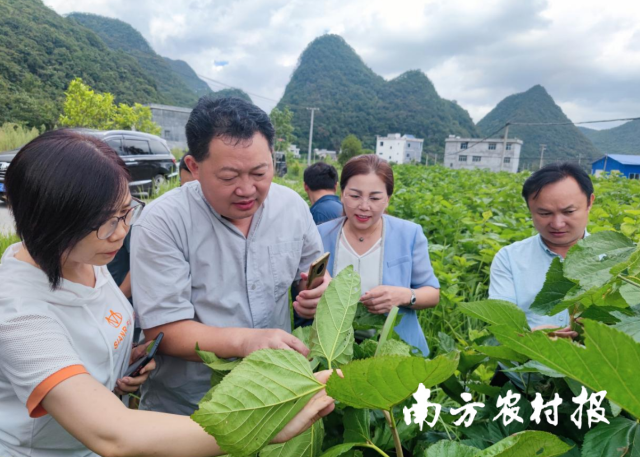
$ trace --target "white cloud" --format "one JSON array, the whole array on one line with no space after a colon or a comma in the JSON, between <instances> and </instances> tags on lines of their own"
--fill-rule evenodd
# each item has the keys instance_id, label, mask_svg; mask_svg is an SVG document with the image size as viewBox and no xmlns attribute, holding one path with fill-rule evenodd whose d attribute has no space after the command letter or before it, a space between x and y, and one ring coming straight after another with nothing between
<instances>
[{"instance_id":1,"label":"white cloud","mask_svg":"<svg viewBox=\"0 0 640 457\"><path fill-rule=\"evenodd\" d=\"M637 82L640 78L640 3L623 0L608 0L605 7L600 0L486 0L482 2L475 0L331 0L237 0L233 1L191 0L184 2L165 0L96 0L80 3L74 0L45 0L46 4L62 14L77 10L115 17L131 24L143 34L159 54L187 61L197 72L276 101L282 95L300 55L309 42L326 32L340 33L374 71L389 79L416 67L428 74L441 96L455 100L478 121L505 96L526 90L536 84L542 84L573 120L640 115L640 100ZM275 102L253 96L254 102L270 111ZM214 61L229 61L227 66L216 66Z\"/></svg>"}]
</instances>

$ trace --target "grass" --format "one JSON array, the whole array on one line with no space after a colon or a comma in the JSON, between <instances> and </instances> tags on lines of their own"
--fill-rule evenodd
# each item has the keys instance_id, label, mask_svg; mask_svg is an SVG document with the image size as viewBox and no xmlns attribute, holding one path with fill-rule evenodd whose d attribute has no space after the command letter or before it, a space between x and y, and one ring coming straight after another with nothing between
<instances>
[{"instance_id":1,"label":"grass","mask_svg":"<svg viewBox=\"0 0 640 457\"><path fill-rule=\"evenodd\" d=\"M0 232L0 255L4 254L4 251L11 245L16 243L20 241L16 234L12 233L4 233Z\"/></svg>"},{"instance_id":2,"label":"grass","mask_svg":"<svg viewBox=\"0 0 640 457\"><path fill-rule=\"evenodd\" d=\"M36 127L29 129L29 128L13 123L4 123L0 128L0 152L16 149L24 145L39 135L40 133Z\"/></svg>"}]
</instances>

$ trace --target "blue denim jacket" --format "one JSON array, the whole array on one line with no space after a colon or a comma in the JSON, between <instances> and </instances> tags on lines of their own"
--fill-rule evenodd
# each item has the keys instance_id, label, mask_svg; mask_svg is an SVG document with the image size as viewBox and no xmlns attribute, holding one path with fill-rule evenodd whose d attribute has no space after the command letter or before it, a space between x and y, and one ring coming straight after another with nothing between
<instances>
[{"instance_id":1,"label":"blue denim jacket","mask_svg":"<svg viewBox=\"0 0 640 457\"><path fill-rule=\"evenodd\" d=\"M434 273L430 262L428 250L428 243L421 226L412 222L404 220L387 215L383 215L384 230L383 271L382 284L416 289L426 286L439 288L440 284ZM416 311L401 306L398 311L404 316L395 330L405 342L420 349L425 357L430 353L423 331L419 324ZM339 272L334 272L336 245L340 230L346 218L342 217L318 226L325 250L331 254L328 271L334 277Z\"/></svg>"}]
</instances>

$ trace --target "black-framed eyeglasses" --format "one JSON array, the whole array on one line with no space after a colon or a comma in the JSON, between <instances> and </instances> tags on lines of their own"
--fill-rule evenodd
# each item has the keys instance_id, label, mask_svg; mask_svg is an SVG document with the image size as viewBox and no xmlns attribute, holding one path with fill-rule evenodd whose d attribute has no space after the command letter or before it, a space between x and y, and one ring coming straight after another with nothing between
<instances>
[{"instance_id":1,"label":"black-framed eyeglasses","mask_svg":"<svg viewBox=\"0 0 640 457\"><path fill-rule=\"evenodd\" d=\"M109 219L99 227L98 226L96 233L99 240L105 240L114 234L121 220L128 226L131 226L138 218L145 205L144 202L136 198L132 198L131 207L124 216L114 216Z\"/></svg>"}]
</instances>

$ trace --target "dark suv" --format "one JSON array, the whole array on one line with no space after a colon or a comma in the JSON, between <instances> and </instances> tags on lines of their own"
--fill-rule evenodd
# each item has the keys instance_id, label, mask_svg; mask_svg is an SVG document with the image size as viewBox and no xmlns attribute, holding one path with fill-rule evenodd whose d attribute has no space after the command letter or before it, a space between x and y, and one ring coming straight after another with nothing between
<instances>
[{"instance_id":1,"label":"dark suv","mask_svg":"<svg viewBox=\"0 0 640 457\"><path fill-rule=\"evenodd\" d=\"M104 131L85 129L74 129L83 134L94 136L106 142L118 153L125 163L131 175L130 188L132 194L142 196L150 196L157 192L162 183L166 180L177 176L176 162L167 145L165 140L157 136L141 132L116 130ZM4 177L9 164L19 150L14 150L0 154L0 198L4 199L5 195L4 182Z\"/></svg>"}]
</instances>

